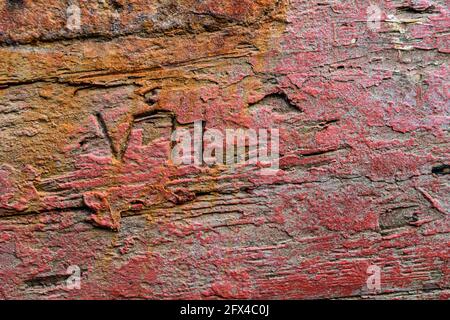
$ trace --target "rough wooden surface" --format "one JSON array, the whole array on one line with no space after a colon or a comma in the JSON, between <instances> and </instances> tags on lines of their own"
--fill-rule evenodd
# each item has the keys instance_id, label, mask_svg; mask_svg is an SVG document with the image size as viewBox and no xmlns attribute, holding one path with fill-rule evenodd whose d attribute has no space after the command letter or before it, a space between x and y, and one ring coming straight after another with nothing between
<instances>
[{"instance_id":1,"label":"rough wooden surface","mask_svg":"<svg viewBox=\"0 0 450 320\"><path fill-rule=\"evenodd\" d=\"M80 1L82 29L66 29L66 9L70 1L44 0L0 0L0 298L116 298L279 298L395 298L446 299L450 298L449 248L449 150L449 69L450 37L449 0L372 1L383 10L381 29L374 31L367 28L367 2L355 0L236 0ZM200 118L207 128L267 128L275 126L281 129L281 172L274 176L261 176L254 167L200 166L174 166L169 158L171 132L178 127L187 127ZM65 284L67 268L75 264L82 269L81 290L69 290ZM381 267L381 290L371 293L366 284L370 264Z\"/></svg>"}]
</instances>

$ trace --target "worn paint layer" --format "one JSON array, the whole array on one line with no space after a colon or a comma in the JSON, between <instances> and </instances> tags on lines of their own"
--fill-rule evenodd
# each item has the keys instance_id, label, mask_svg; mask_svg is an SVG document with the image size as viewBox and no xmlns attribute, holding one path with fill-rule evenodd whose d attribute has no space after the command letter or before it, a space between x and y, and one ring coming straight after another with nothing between
<instances>
[{"instance_id":1,"label":"worn paint layer","mask_svg":"<svg viewBox=\"0 0 450 320\"><path fill-rule=\"evenodd\" d=\"M448 299L450 295L449 249L450 211L449 69L450 29L449 0L342 0L226 0L112 1L0 0L0 299L118 299L129 298L174 299L205 299L392 298ZM238 166L176 165L171 157L173 131L182 128L193 131L195 121L202 121L204 129L280 129L280 170L274 175L261 175L258 166ZM374 290L366 284L373 266L380 267L380 286ZM74 266L80 269L81 288L72 288L67 284ZM73 16L79 10L79 27L67 24ZM381 12L374 20L374 8Z\"/></svg>"}]
</instances>

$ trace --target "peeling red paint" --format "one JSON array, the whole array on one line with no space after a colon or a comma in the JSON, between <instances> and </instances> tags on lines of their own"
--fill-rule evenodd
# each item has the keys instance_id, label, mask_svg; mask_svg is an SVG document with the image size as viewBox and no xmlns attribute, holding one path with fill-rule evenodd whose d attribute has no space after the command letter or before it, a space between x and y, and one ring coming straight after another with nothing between
<instances>
[{"instance_id":1,"label":"peeling red paint","mask_svg":"<svg viewBox=\"0 0 450 320\"><path fill-rule=\"evenodd\" d=\"M366 1L173 1L169 4L138 1L112 6L80 2L83 27L79 32L65 29L65 7L59 1L23 1L26 9L0 4L0 202L0 298L75 299L209 299L394 298L449 299L449 175L443 168L450 164L449 132L448 33L450 25L448 1L375 1L383 13L379 31L369 30ZM280 170L276 175L261 176L258 166L176 166L171 159L171 134L178 128L192 129L195 120L202 120L206 130L280 128ZM70 290L65 283L67 268L73 264L81 268L81 290ZM381 267L381 287L376 293L367 288L368 269L372 264Z\"/></svg>"}]
</instances>

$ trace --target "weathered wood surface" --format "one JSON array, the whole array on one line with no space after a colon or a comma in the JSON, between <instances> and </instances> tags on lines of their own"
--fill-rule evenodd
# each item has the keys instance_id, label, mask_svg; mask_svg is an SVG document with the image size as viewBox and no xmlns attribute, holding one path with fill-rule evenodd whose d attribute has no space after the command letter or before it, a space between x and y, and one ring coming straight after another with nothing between
<instances>
[{"instance_id":1,"label":"weathered wood surface","mask_svg":"<svg viewBox=\"0 0 450 320\"><path fill-rule=\"evenodd\" d=\"M261 0L81 1L81 30L67 30L66 1L0 0L0 298L205 298L396 298L446 299L450 298L449 271L449 148L449 73L450 33L449 4L448 0L372 1L384 11L379 31L367 28L367 1ZM175 166L170 160L170 134L177 126L184 127L201 118L207 128L281 128L281 172L274 176L261 176L254 167ZM65 284L67 268L73 264L82 268L81 290L69 290ZM381 290L372 293L366 286L369 265L381 267Z\"/></svg>"}]
</instances>

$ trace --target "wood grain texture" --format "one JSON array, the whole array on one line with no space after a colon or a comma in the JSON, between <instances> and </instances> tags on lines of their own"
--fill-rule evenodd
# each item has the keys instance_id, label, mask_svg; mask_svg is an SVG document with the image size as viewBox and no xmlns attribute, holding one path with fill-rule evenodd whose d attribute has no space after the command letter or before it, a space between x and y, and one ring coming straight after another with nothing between
<instances>
[{"instance_id":1,"label":"wood grain texture","mask_svg":"<svg viewBox=\"0 0 450 320\"><path fill-rule=\"evenodd\" d=\"M177 299L290 299L333 298L366 299L450 299L449 247L450 243L450 196L449 83L450 24L448 0L372 0L382 11L380 30L368 29L367 2L356 0L235 0L77 1L81 11L81 29L66 29L68 1L45 0L0 1L0 299L122 299L126 298ZM280 128L280 172L264 177L255 166L175 166L170 157L172 131L192 127L195 120L202 120L205 129ZM81 267L81 290L69 290L66 285L68 266ZM368 266L381 267L381 289L373 292L367 288Z\"/></svg>"}]
</instances>

